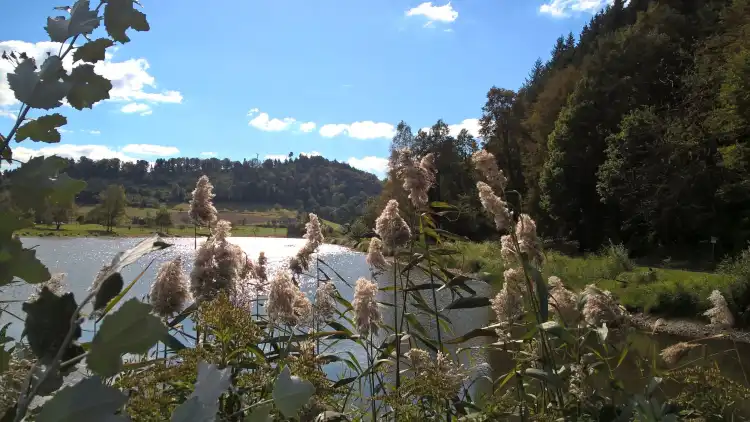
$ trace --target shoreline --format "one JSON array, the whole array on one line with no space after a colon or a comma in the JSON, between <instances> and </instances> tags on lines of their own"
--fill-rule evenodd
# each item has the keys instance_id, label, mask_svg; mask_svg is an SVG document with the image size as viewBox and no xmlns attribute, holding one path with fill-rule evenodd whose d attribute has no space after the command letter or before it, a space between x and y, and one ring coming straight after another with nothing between
<instances>
[{"instance_id":1,"label":"shoreline","mask_svg":"<svg viewBox=\"0 0 750 422\"><path fill-rule=\"evenodd\" d=\"M740 330L732 328L727 329L710 325L699 321L683 319L671 319L640 313L630 315L630 322L638 328L656 334L665 334L694 339L698 339L715 336L721 336L726 340L750 344L750 332Z\"/></svg>"},{"instance_id":2,"label":"shoreline","mask_svg":"<svg viewBox=\"0 0 750 422\"><path fill-rule=\"evenodd\" d=\"M52 234L45 235L46 232L38 233L23 232L19 233L13 233L24 238L85 238L108 239L139 238L148 237L157 234L162 237L167 238L193 238L194 234L176 234L159 232L127 233L120 234L116 233L104 234L80 233L64 234L55 234L53 231ZM232 237L239 238L245 237L264 238L287 238L287 235L255 235L243 233L239 235L232 235ZM199 233L198 238L205 238L209 235Z\"/></svg>"}]
</instances>

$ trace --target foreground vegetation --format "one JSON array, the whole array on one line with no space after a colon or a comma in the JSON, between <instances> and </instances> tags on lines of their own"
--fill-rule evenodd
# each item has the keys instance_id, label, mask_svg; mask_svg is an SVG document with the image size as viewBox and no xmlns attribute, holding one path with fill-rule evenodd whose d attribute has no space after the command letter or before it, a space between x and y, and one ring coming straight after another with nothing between
<instances>
[{"instance_id":1,"label":"foreground vegetation","mask_svg":"<svg viewBox=\"0 0 750 422\"><path fill-rule=\"evenodd\" d=\"M23 229L16 232L19 236L26 237L146 237L158 232L166 236L177 237L193 237L196 233L200 237L207 237L211 234L208 228L201 227L196 232L193 226L182 226L161 229L153 227L136 226L122 227L116 227L109 231L99 224L80 224L74 223L62 226L59 230L53 225L38 224L33 227ZM287 227L239 226L234 231L234 235L242 237L287 237Z\"/></svg>"}]
</instances>

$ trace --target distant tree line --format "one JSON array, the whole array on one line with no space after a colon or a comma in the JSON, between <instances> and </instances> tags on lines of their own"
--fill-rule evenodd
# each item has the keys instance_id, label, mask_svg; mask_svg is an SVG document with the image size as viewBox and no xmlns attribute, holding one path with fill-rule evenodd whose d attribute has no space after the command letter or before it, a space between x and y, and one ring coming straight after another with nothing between
<instances>
[{"instance_id":1,"label":"distant tree line","mask_svg":"<svg viewBox=\"0 0 750 422\"><path fill-rule=\"evenodd\" d=\"M209 177L214 185L215 200L216 204L229 203L238 206L274 205L300 211L315 212L323 218L335 221L347 221L360 214L366 200L381 193L381 183L376 176L351 167L347 164L318 157L301 156L287 161L271 160L260 161L256 159L239 161L225 159L173 158L156 160L151 166L148 161L124 162L118 159L93 160L83 157L77 160L68 160L67 172L70 176L87 181L87 188L77 196L78 205L97 205L103 202L102 195L106 197L110 185L120 185L124 190L127 206L157 208L164 204L186 203L198 177L205 174Z\"/></svg>"}]
</instances>

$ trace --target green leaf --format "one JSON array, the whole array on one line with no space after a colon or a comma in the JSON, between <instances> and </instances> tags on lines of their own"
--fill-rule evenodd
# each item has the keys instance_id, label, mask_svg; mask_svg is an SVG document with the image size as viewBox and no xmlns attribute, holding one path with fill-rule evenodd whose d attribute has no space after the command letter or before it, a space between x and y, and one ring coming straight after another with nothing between
<instances>
[{"instance_id":1,"label":"green leaf","mask_svg":"<svg viewBox=\"0 0 750 422\"><path fill-rule=\"evenodd\" d=\"M164 344L168 347L173 351L177 351L186 349L186 346L182 343L176 338L172 335L168 333L162 340Z\"/></svg>"},{"instance_id":2,"label":"green leaf","mask_svg":"<svg viewBox=\"0 0 750 422\"><path fill-rule=\"evenodd\" d=\"M551 385L557 388L562 387L562 381L558 376L537 368L527 368L524 372L526 376L533 378L538 379Z\"/></svg>"},{"instance_id":3,"label":"green leaf","mask_svg":"<svg viewBox=\"0 0 750 422\"><path fill-rule=\"evenodd\" d=\"M289 367L285 366L275 381L272 395L275 405L285 417L290 418L295 417L300 409L307 404L309 400L315 392L315 388L311 383L296 376L292 376Z\"/></svg>"},{"instance_id":4,"label":"green leaf","mask_svg":"<svg viewBox=\"0 0 750 422\"><path fill-rule=\"evenodd\" d=\"M15 278L19 278L30 284L35 284L47 281L51 276L48 270L36 257L36 251L33 249L24 249L20 240L16 238L7 237L0 240L0 273L0 286L6 285L12 282Z\"/></svg>"},{"instance_id":5,"label":"green leaf","mask_svg":"<svg viewBox=\"0 0 750 422\"><path fill-rule=\"evenodd\" d=\"M134 0L108 0L104 13L104 24L109 35L116 41L123 43L128 43L131 39L127 36L126 31L131 28L137 31L149 31L150 28L145 15L139 11L134 9Z\"/></svg>"},{"instance_id":6,"label":"green leaf","mask_svg":"<svg viewBox=\"0 0 750 422\"><path fill-rule=\"evenodd\" d=\"M4 373L9 370L9 364L12 356L10 352L6 351L4 347L0 346L0 376Z\"/></svg>"},{"instance_id":7,"label":"green leaf","mask_svg":"<svg viewBox=\"0 0 750 422\"><path fill-rule=\"evenodd\" d=\"M123 289L113 298L108 302L106 307L100 312L101 316L97 319L97 323L116 306L131 289L150 267L154 261L153 259L142 271L139 275L132 280L125 289ZM95 304L93 309L97 309Z\"/></svg>"},{"instance_id":8,"label":"green leaf","mask_svg":"<svg viewBox=\"0 0 750 422\"><path fill-rule=\"evenodd\" d=\"M421 283L423 284L419 284L406 288L403 289L404 292L416 291L436 289L437 289L443 286L442 285L437 283Z\"/></svg>"},{"instance_id":9,"label":"green leaf","mask_svg":"<svg viewBox=\"0 0 750 422\"><path fill-rule=\"evenodd\" d=\"M449 203L436 201L430 203L430 207L435 208L455 209L457 208Z\"/></svg>"},{"instance_id":10,"label":"green leaf","mask_svg":"<svg viewBox=\"0 0 750 422\"><path fill-rule=\"evenodd\" d=\"M102 60L105 60L105 55L106 49L114 45L113 41L107 38L100 38L86 43L80 47L77 48L73 54L73 58L74 62L78 61L82 61L91 63L95 63Z\"/></svg>"},{"instance_id":11,"label":"green leaf","mask_svg":"<svg viewBox=\"0 0 750 422\"><path fill-rule=\"evenodd\" d=\"M542 321L547 321L548 319L549 296L548 287L539 270L531 266L527 266L527 269L530 273L535 284L535 289L538 297L539 303L540 312Z\"/></svg>"},{"instance_id":12,"label":"green leaf","mask_svg":"<svg viewBox=\"0 0 750 422\"><path fill-rule=\"evenodd\" d=\"M429 335L427 331L420 322L414 314L410 313L405 313L404 316L407 320L411 328L416 330L418 332L424 336L429 336Z\"/></svg>"},{"instance_id":13,"label":"green leaf","mask_svg":"<svg viewBox=\"0 0 750 422\"><path fill-rule=\"evenodd\" d=\"M465 334L457 338L449 340L444 343L449 344L455 344L462 343L474 338L479 337L491 337L498 338L497 332L494 329L478 328L472 330Z\"/></svg>"},{"instance_id":14,"label":"green leaf","mask_svg":"<svg viewBox=\"0 0 750 422\"><path fill-rule=\"evenodd\" d=\"M78 193L85 188L86 182L72 179L66 174L58 173L67 166L67 160L52 155L51 157L33 157L27 163L20 167L10 175L10 191L15 206L20 210L38 209L44 206L48 201L52 203L65 203L73 200Z\"/></svg>"},{"instance_id":15,"label":"green leaf","mask_svg":"<svg viewBox=\"0 0 750 422\"><path fill-rule=\"evenodd\" d=\"M25 320L24 327L29 344L33 353L44 364L51 362L62 345L67 334L71 327L71 323L78 306L72 293L67 293L61 296L57 296L45 286L40 292L36 301L24 303L21 308L27 315ZM83 353L83 349L77 345L71 345L63 356L63 361L68 360ZM73 328L73 340L78 339L81 335L81 327L77 322Z\"/></svg>"},{"instance_id":16,"label":"green leaf","mask_svg":"<svg viewBox=\"0 0 750 422\"><path fill-rule=\"evenodd\" d=\"M269 402L252 408L250 413L246 416L243 422L271 422L272 420L270 414L272 407L272 403Z\"/></svg>"},{"instance_id":17,"label":"green leaf","mask_svg":"<svg viewBox=\"0 0 750 422\"><path fill-rule=\"evenodd\" d=\"M45 109L47 110L58 107L62 104L61 100L65 97L69 89L68 83L59 80L59 75L52 76L52 71L44 71L44 77L38 72L36 72L36 65L33 59L27 58L17 66L13 73L9 73L7 77L9 86L14 93L16 99L28 105L33 108ZM52 63L60 63L60 58L56 56L49 56L42 67L50 69L57 66Z\"/></svg>"},{"instance_id":18,"label":"green leaf","mask_svg":"<svg viewBox=\"0 0 750 422\"><path fill-rule=\"evenodd\" d=\"M570 332L557 321L548 321L539 325L542 331L549 333L558 338L571 345L576 344L576 340Z\"/></svg>"},{"instance_id":19,"label":"green leaf","mask_svg":"<svg viewBox=\"0 0 750 422\"><path fill-rule=\"evenodd\" d=\"M85 378L73 386L62 389L44 404L39 415L36 419L37 422L125 422L129 419L114 413L120 410L127 400L127 396L115 388L103 385L98 375L89 378Z\"/></svg>"},{"instance_id":20,"label":"green leaf","mask_svg":"<svg viewBox=\"0 0 750 422\"><path fill-rule=\"evenodd\" d=\"M457 299L443 309L459 309L472 308L485 307L490 306L490 299L485 297L477 296L472 296L468 297L462 297Z\"/></svg>"},{"instance_id":21,"label":"green leaf","mask_svg":"<svg viewBox=\"0 0 750 422\"><path fill-rule=\"evenodd\" d=\"M336 388L341 387L345 385L347 385L357 380L359 378L357 377L350 377L346 378L340 379L333 384L332 388Z\"/></svg>"},{"instance_id":22,"label":"green leaf","mask_svg":"<svg viewBox=\"0 0 750 422\"><path fill-rule=\"evenodd\" d=\"M96 334L91 344L91 348L87 361L89 369L103 376L111 376L117 374L122 366L121 355L125 353L141 354L146 352L158 341L164 338L167 333L167 329L161 321L155 316L150 314L151 307L133 298L123 304L121 308L103 319L101 327Z\"/></svg>"},{"instance_id":23,"label":"green leaf","mask_svg":"<svg viewBox=\"0 0 750 422\"><path fill-rule=\"evenodd\" d=\"M19 128L16 134L16 141L19 142L29 138L34 141L38 142L55 143L60 142L61 136L57 128L67 124L67 119L59 113L42 116L35 120L29 121Z\"/></svg>"},{"instance_id":24,"label":"green leaf","mask_svg":"<svg viewBox=\"0 0 750 422\"><path fill-rule=\"evenodd\" d=\"M52 42L63 42L68 38L83 34L89 34L99 26L99 20L97 12L90 10L89 0L79 0L71 7L69 20L64 17L49 17L46 28Z\"/></svg>"},{"instance_id":25,"label":"green leaf","mask_svg":"<svg viewBox=\"0 0 750 422\"><path fill-rule=\"evenodd\" d=\"M86 108L92 108L95 103L110 98L109 92L112 88L111 81L94 72L94 66L90 64L86 64L75 67L67 80L70 84L70 89L67 95L67 99L71 106L79 110Z\"/></svg>"}]
</instances>

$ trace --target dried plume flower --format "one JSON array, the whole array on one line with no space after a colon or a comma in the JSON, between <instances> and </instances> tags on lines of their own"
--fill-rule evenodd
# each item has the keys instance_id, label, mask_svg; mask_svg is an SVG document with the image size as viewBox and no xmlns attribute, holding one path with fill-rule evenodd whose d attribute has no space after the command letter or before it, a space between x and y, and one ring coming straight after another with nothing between
<instances>
[{"instance_id":1,"label":"dried plume flower","mask_svg":"<svg viewBox=\"0 0 750 422\"><path fill-rule=\"evenodd\" d=\"M216 225L214 236L202 244L198 250L191 275L191 292L195 298L212 298L220 291L233 291L236 283L248 277L252 271L252 263L248 260L246 255L240 247L228 241L230 235L231 225L228 221L221 220Z\"/></svg>"},{"instance_id":2,"label":"dried plume flower","mask_svg":"<svg viewBox=\"0 0 750 422\"><path fill-rule=\"evenodd\" d=\"M727 302L723 295L717 290L713 290L708 298L712 305L712 307L702 314L710 318L711 325L726 328L730 328L734 323L734 317L728 306Z\"/></svg>"},{"instance_id":3,"label":"dried plume flower","mask_svg":"<svg viewBox=\"0 0 750 422\"><path fill-rule=\"evenodd\" d=\"M212 202L215 195L213 193L213 186L210 182L208 177L204 175L199 178L195 188L192 193L192 197L190 201L190 209L189 213L190 217L196 224L203 225L210 225L217 220L217 211Z\"/></svg>"},{"instance_id":4,"label":"dried plume flower","mask_svg":"<svg viewBox=\"0 0 750 422\"><path fill-rule=\"evenodd\" d=\"M541 246L541 242L538 237L535 221L527 214L521 214L517 223L516 224L516 236L518 240L521 253L525 254L531 261L539 263L543 261L543 256Z\"/></svg>"},{"instance_id":5,"label":"dried plume flower","mask_svg":"<svg viewBox=\"0 0 750 422\"><path fill-rule=\"evenodd\" d=\"M295 285L295 294L293 318L287 320L288 325L306 325L312 322L313 306L311 302L304 292L303 292Z\"/></svg>"},{"instance_id":6,"label":"dried plume flower","mask_svg":"<svg viewBox=\"0 0 750 422\"><path fill-rule=\"evenodd\" d=\"M331 320L335 312L336 308L334 296L335 287L332 282L323 282L318 287L315 294L315 305L314 305L316 316L319 321L323 322Z\"/></svg>"},{"instance_id":7,"label":"dried plume flower","mask_svg":"<svg viewBox=\"0 0 750 422\"><path fill-rule=\"evenodd\" d=\"M396 168L396 173L397 177L403 180L403 188L409 193L408 197L412 202L416 209L420 209L426 205L429 201L428 194L430 187L435 183L435 174L434 155L430 153L426 155L420 160L413 157L412 152L408 149L402 149L397 151Z\"/></svg>"},{"instance_id":8,"label":"dried plume flower","mask_svg":"<svg viewBox=\"0 0 750 422\"><path fill-rule=\"evenodd\" d=\"M495 314L497 321L501 323L508 324L513 322L520 317L523 313L524 306L523 299L519 290L511 286L509 282L504 284L501 290L491 301L491 306Z\"/></svg>"},{"instance_id":9,"label":"dried plume flower","mask_svg":"<svg viewBox=\"0 0 750 422\"><path fill-rule=\"evenodd\" d=\"M387 264L386 260L383 254L383 244L381 240L376 237L372 237L369 244L366 258L366 262L373 268L380 270L386 269Z\"/></svg>"},{"instance_id":10,"label":"dried plume flower","mask_svg":"<svg viewBox=\"0 0 750 422\"><path fill-rule=\"evenodd\" d=\"M487 183L481 182L477 182L477 187L480 201L484 209L493 216L496 227L499 230L504 230L511 224L511 215L506 203L503 199L496 195L490 186Z\"/></svg>"},{"instance_id":11,"label":"dried plume flower","mask_svg":"<svg viewBox=\"0 0 750 422\"><path fill-rule=\"evenodd\" d=\"M567 288L557 276L550 276L548 280L550 300L548 307L549 312L556 314L567 324L574 324L580 319L580 313L578 310L578 295Z\"/></svg>"},{"instance_id":12,"label":"dried plume flower","mask_svg":"<svg viewBox=\"0 0 750 422\"><path fill-rule=\"evenodd\" d=\"M407 243L411 237L411 232L407 224L400 215L398 200L390 199L381 214L376 220L376 224L375 231L380 237L385 244L394 247L401 246Z\"/></svg>"},{"instance_id":13,"label":"dried plume flower","mask_svg":"<svg viewBox=\"0 0 750 422\"><path fill-rule=\"evenodd\" d=\"M614 299L609 291L602 291L593 284L588 284L583 293L585 297L585 304L583 310L583 317L587 324L597 326L601 326L602 323L608 323L619 322L625 315Z\"/></svg>"},{"instance_id":14,"label":"dried plume flower","mask_svg":"<svg viewBox=\"0 0 750 422\"><path fill-rule=\"evenodd\" d=\"M356 318L357 328L359 333L364 336L370 333L377 334L378 330L378 325L381 320L381 314L376 299L376 295L378 291L378 285L364 278L359 278L356 283L352 304Z\"/></svg>"},{"instance_id":15,"label":"dried plume flower","mask_svg":"<svg viewBox=\"0 0 750 422\"><path fill-rule=\"evenodd\" d=\"M286 271L278 271L271 281L270 286L267 308L267 312L271 320L275 321L292 322L296 322L295 309L295 303L297 299L297 292L299 290L292 281L291 275Z\"/></svg>"},{"instance_id":16,"label":"dried plume flower","mask_svg":"<svg viewBox=\"0 0 750 422\"><path fill-rule=\"evenodd\" d=\"M467 376L467 374L462 365L457 365L449 356L441 352L437 352L434 360L428 352L417 348L413 348L404 355L409 359L411 367L414 373L414 383L417 391L429 391L430 395L443 399L444 398L452 397L458 392Z\"/></svg>"},{"instance_id":17,"label":"dried plume flower","mask_svg":"<svg viewBox=\"0 0 750 422\"><path fill-rule=\"evenodd\" d=\"M495 191L504 192L507 185L507 180L502 171L498 167L496 159L494 155L485 150L476 151L472 156L472 160L477 170L482 174L489 184Z\"/></svg>"},{"instance_id":18,"label":"dried plume flower","mask_svg":"<svg viewBox=\"0 0 750 422\"><path fill-rule=\"evenodd\" d=\"M306 223L306 232L303 237L306 239L305 243L295 256L290 259L289 263L289 267L294 273L299 274L309 269L312 254L315 253L324 240L319 219L316 214L310 213L308 223Z\"/></svg>"},{"instance_id":19,"label":"dried plume flower","mask_svg":"<svg viewBox=\"0 0 750 422\"><path fill-rule=\"evenodd\" d=\"M181 257L177 257L161 266L157 275L150 289L149 298L154 310L156 314L162 317L169 317L179 312L184 308L185 304L192 300L186 275L182 267Z\"/></svg>"},{"instance_id":20,"label":"dried plume flower","mask_svg":"<svg viewBox=\"0 0 750 422\"><path fill-rule=\"evenodd\" d=\"M699 344L681 342L672 345L666 348L661 351L660 355L665 362L669 365L675 365L689 353L689 351L699 346Z\"/></svg>"}]
</instances>

